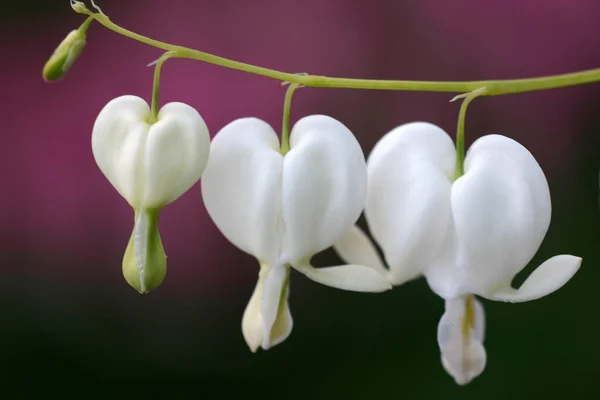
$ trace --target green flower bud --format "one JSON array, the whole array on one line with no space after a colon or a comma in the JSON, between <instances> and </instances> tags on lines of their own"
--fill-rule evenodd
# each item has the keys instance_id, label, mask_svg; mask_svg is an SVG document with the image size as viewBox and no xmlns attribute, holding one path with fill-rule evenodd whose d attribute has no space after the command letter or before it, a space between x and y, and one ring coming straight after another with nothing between
<instances>
[{"instance_id":1,"label":"green flower bud","mask_svg":"<svg viewBox=\"0 0 600 400\"><path fill-rule=\"evenodd\" d=\"M73 63L82 52L86 42L86 36L87 26L83 29L83 25L80 29L71 31L56 49L44 66L43 71L43 77L45 81L54 81L63 77L69 70Z\"/></svg>"},{"instance_id":2,"label":"green flower bud","mask_svg":"<svg viewBox=\"0 0 600 400\"><path fill-rule=\"evenodd\" d=\"M166 256L158 229L158 221L159 209L142 209L140 210L135 210L135 226L123 258L123 274L127 282L140 293L145 294L158 287L164 280L166 273Z\"/></svg>"}]
</instances>

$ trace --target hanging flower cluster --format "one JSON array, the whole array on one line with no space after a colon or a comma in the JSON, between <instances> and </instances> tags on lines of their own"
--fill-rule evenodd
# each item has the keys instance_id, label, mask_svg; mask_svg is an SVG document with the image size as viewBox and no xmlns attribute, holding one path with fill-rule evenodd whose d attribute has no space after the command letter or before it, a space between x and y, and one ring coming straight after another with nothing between
<instances>
[{"instance_id":1,"label":"hanging flower cluster","mask_svg":"<svg viewBox=\"0 0 600 400\"><path fill-rule=\"evenodd\" d=\"M540 265L517 290L511 286L513 278L532 260L547 233L551 218L550 193L545 175L531 153L516 141L502 135L489 135L476 140L464 157L462 145L467 98L459 116L458 147L441 128L421 121L402 125L382 137L366 161L360 145L348 127L330 117L317 114L300 119L288 135L290 101L296 83L291 85L286 96L281 140L270 124L255 118L242 118L227 124L210 140L208 128L198 112L184 103L169 103L158 109L158 85L162 63L168 58L190 54L201 60L206 54L179 47L157 61L151 107L140 97L125 95L112 100L100 111L92 130L92 153L101 171L134 211L133 231L122 261L124 279L141 294L159 287L166 275L166 256L157 227L160 210L178 198L200 181L204 205L217 228L234 246L255 258L259 268L258 281L242 318L242 333L251 351L270 348L286 340L294 325L288 303L291 269L295 269L313 281L342 290L379 293L420 277L425 277L431 290L445 301L445 311L438 325L438 342L443 366L458 384L466 384L483 372L487 359L484 346L485 316L483 307L476 297L503 302L523 302L537 299L558 290L578 271L582 258L570 255L556 255ZM85 23L66 37L45 66L42 74L47 81L58 80L69 70L85 45L87 27L93 19L124 35L131 34L114 25L101 11L93 14L80 2L72 1L73 9L89 16ZM316 268L310 262L314 255L332 246L347 264ZM371 233L384 255L383 261L368 235L355 225L363 210ZM367 87L369 81L339 79L339 87ZM261 68L261 74L277 78L295 76ZM332 85L336 78L310 77L324 86ZM414 88L423 83L393 83ZM537 79L534 84L556 87ZM247 68L245 64L233 63L237 69ZM379 80L372 88L384 88ZM565 76L556 81L565 86Z\"/></svg>"}]
</instances>

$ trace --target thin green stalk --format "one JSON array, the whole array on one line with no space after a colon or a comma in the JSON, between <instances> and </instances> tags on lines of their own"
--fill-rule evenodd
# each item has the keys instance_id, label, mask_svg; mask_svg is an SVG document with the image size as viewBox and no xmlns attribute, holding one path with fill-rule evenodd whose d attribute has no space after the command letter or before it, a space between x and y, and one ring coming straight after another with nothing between
<instances>
[{"instance_id":1,"label":"thin green stalk","mask_svg":"<svg viewBox=\"0 0 600 400\"><path fill-rule=\"evenodd\" d=\"M464 98L460 108L458 122L456 140L456 161L455 174L454 178L455 180L464 175L464 160L465 156L464 135L464 128L467 109L471 101L480 96L487 94L487 87L483 87L469 93L457 96L450 101L453 101Z\"/></svg>"},{"instance_id":2,"label":"thin green stalk","mask_svg":"<svg viewBox=\"0 0 600 400\"><path fill-rule=\"evenodd\" d=\"M290 118L291 104L292 96L294 92L299 86L299 85L295 83L291 83L287 89L284 101L284 106L282 127L281 140L281 152L283 156L290 150L289 137L289 122Z\"/></svg>"},{"instance_id":3,"label":"thin green stalk","mask_svg":"<svg viewBox=\"0 0 600 400\"><path fill-rule=\"evenodd\" d=\"M78 30L84 34L86 34L89 27L89 26L94 19L92 16L89 16L82 24L78 29Z\"/></svg>"},{"instance_id":4,"label":"thin green stalk","mask_svg":"<svg viewBox=\"0 0 600 400\"><path fill-rule=\"evenodd\" d=\"M151 104L151 108L150 117L148 122L151 124L155 123L158 119L158 102L159 94L160 76L162 68L164 62L170 58L174 58L178 55L174 52L167 52L160 57L155 63L155 69L153 85L153 90Z\"/></svg>"},{"instance_id":5,"label":"thin green stalk","mask_svg":"<svg viewBox=\"0 0 600 400\"><path fill-rule=\"evenodd\" d=\"M482 87L487 87L486 95L490 96L550 89L585 84L600 81L600 68L572 73L542 77L510 80L466 81L448 82L424 81L384 80L338 78L322 76L292 74L231 60L189 48L173 45L149 38L116 25L103 12L91 12L82 2L73 1L72 6L75 11L93 18L100 24L113 31L129 38L166 51L177 51L178 57L197 60L278 80L309 87L340 88L387 90L422 91L464 93L470 92Z\"/></svg>"}]
</instances>

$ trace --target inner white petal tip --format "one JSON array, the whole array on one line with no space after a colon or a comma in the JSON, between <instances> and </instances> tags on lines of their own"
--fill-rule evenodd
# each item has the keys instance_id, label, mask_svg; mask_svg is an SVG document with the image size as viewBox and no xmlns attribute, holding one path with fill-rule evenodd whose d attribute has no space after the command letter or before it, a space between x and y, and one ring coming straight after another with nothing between
<instances>
[{"instance_id":1,"label":"inner white petal tip","mask_svg":"<svg viewBox=\"0 0 600 400\"><path fill-rule=\"evenodd\" d=\"M447 373L453 378L456 384L460 386L464 386L468 384L475 378L480 374L470 374L456 373L452 368L452 367L443 355L441 358L442 364Z\"/></svg>"},{"instance_id":2,"label":"inner white petal tip","mask_svg":"<svg viewBox=\"0 0 600 400\"><path fill-rule=\"evenodd\" d=\"M463 386L468 384L476 378L481 375L485 368L487 360L485 349L481 343L469 337L463 345L462 353L459 359L455 359L453 363L442 354L441 358L442 364L447 373L455 380L456 384ZM449 354L449 357L456 358L456 354Z\"/></svg>"},{"instance_id":3,"label":"inner white petal tip","mask_svg":"<svg viewBox=\"0 0 600 400\"><path fill-rule=\"evenodd\" d=\"M246 340L246 342L249 348L252 353L256 353L258 349L260 346L260 344L248 342L250 341Z\"/></svg>"},{"instance_id":4,"label":"inner white petal tip","mask_svg":"<svg viewBox=\"0 0 600 400\"><path fill-rule=\"evenodd\" d=\"M261 345L263 341L263 332L262 319L260 311L260 306L263 289L263 283L264 277L259 277L259 280L256 286L249 302L247 305L242 318L242 333L245 341L252 353L255 353Z\"/></svg>"},{"instance_id":5,"label":"inner white petal tip","mask_svg":"<svg viewBox=\"0 0 600 400\"><path fill-rule=\"evenodd\" d=\"M445 312L438 325L438 344L440 349L442 365L448 374L452 376L458 385L466 385L482 373L485 368L487 357L485 349L483 345L485 325L485 315L482 305L472 296L462 296L445 302Z\"/></svg>"}]
</instances>

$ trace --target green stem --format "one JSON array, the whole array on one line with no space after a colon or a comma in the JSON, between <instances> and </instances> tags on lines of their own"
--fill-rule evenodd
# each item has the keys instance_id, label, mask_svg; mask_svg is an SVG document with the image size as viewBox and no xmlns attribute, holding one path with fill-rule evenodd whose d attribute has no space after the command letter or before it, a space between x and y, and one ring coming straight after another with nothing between
<instances>
[{"instance_id":1,"label":"green stem","mask_svg":"<svg viewBox=\"0 0 600 400\"><path fill-rule=\"evenodd\" d=\"M158 121L158 102L159 94L160 76L162 68L163 63L170 58L178 57L175 52L168 52L164 54L156 61L154 77L152 98L151 103L151 108L150 117L148 123L152 124Z\"/></svg>"},{"instance_id":2,"label":"green stem","mask_svg":"<svg viewBox=\"0 0 600 400\"><path fill-rule=\"evenodd\" d=\"M287 89L284 101L284 106L282 127L281 142L281 152L283 156L290 150L289 139L289 122L290 118L291 102L292 96L294 92L299 86L299 85L295 83L291 83Z\"/></svg>"},{"instance_id":3,"label":"green stem","mask_svg":"<svg viewBox=\"0 0 600 400\"><path fill-rule=\"evenodd\" d=\"M196 50L161 42L133 32L114 24L107 16L99 12L95 13L89 10L83 3L76 1L71 4L75 11L93 18L108 29L127 37L154 47L168 51L177 51L178 57L197 60L229 68L309 87L342 88L388 90L423 91L464 93L473 91L484 86L488 88L486 95L490 96L550 89L585 84L600 81L600 68L579 72L535 78L508 80L468 81L447 82L361 79L337 78L322 76L292 74L231 60Z\"/></svg>"},{"instance_id":4,"label":"green stem","mask_svg":"<svg viewBox=\"0 0 600 400\"><path fill-rule=\"evenodd\" d=\"M81 33L86 34L89 27L91 23L94 19L92 16L89 16L82 24L78 29Z\"/></svg>"},{"instance_id":5,"label":"green stem","mask_svg":"<svg viewBox=\"0 0 600 400\"><path fill-rule=\"evenodd\" d=\"M464 99L461 105L459 113L456 140L456 159L455 174L454 178L455 180L464 175L464 160L465 156L464 135L464 129L467 108L471 101L480 96L487 94L488 89L487 87L483 87L466 94L457 96L450 101L453 101L464 97Z\"/></svg>"}]
</instances>

